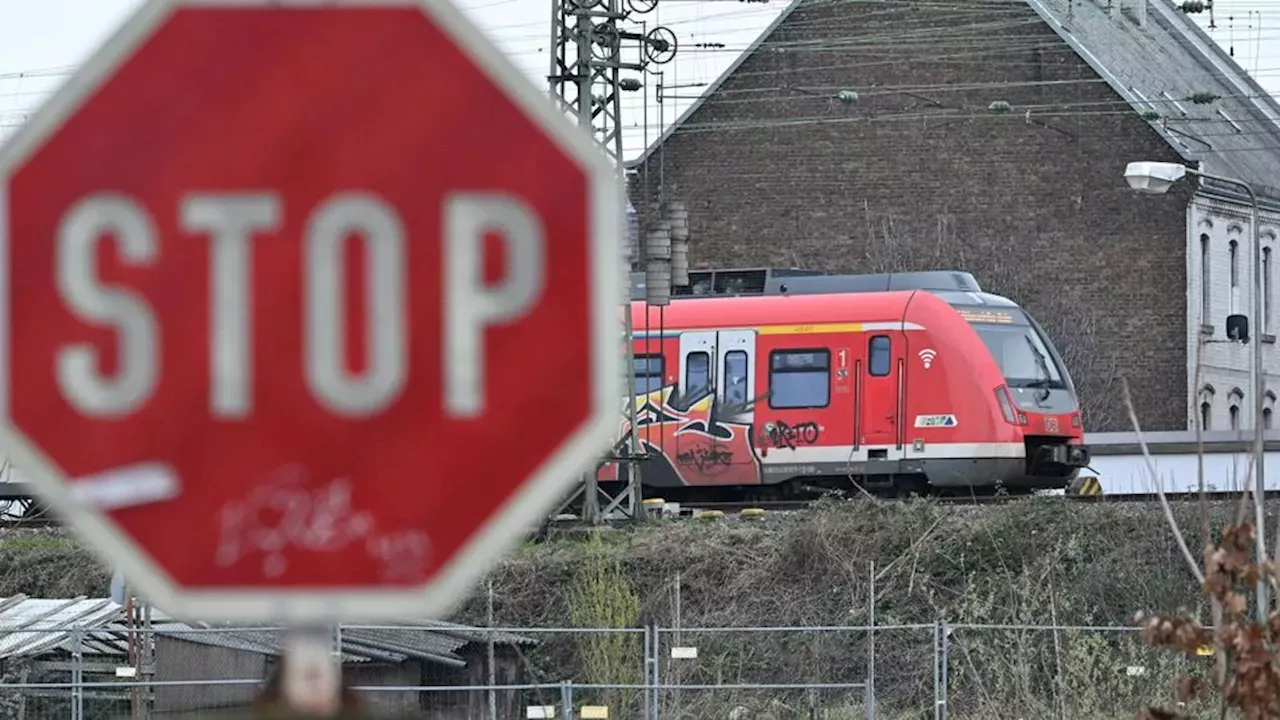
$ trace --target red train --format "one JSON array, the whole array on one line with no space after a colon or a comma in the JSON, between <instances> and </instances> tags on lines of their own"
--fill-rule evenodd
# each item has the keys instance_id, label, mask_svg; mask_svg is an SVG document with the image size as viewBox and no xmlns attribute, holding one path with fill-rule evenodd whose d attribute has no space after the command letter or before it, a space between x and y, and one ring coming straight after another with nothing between
<instances>
[{"instance_id":1,"label":"red train","mask_svg":"<svg viewBox=\"0 0 1280 720\"><path fill-rule=\"evenodd\" d=\"M1057 351L1037 323L1011 300L983 292L968 273L944 271L893 275L776 277L730 296L681 298L662 308L632 300L637 434L648 454L640 469L645 492L669 500L699 501L796 497L855 483L871 491L987 493L1003 486L1011 493L1066 486L1089 461L1075 389ZM619 466L607 463L598 477L603 482L618 481Z\"/></svg>"}]
</instances>

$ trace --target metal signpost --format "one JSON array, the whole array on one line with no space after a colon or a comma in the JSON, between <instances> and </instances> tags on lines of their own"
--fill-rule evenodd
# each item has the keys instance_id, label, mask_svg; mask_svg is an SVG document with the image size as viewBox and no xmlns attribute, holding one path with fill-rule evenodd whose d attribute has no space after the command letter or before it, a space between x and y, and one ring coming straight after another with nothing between
<instances>
[{"instance_id":1,"label":"metal signpost","mask_svg":"<svg viewBox=\"0 0 1280 720\"><path fill-rule=\"evenodd\" d=\"M181 619L283 622L303 630L338 623L441 616L457 604L506 548L538 521L607 448L617 424L620 180L605 156L454 7L443 0L149 0L0 151L0 448L103 561L117 563L144 598Z\"/></svg>"}]
</instances>

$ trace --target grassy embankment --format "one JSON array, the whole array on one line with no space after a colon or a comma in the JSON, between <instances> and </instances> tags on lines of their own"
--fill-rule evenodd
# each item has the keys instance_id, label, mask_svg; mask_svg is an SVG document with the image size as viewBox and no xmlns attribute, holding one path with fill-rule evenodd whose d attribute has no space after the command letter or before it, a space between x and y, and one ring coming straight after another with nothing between
<instances>
[{"instance_id":1,"label":"grassy embankment","mask_svg":"<svg viewBox=\"0 0 1280 720\"><path fill-rule=\"evenodd\" d=\"M867 625L871 564L875 562L875 624L1108 625L1131 625L1134 611L1199 611L1200 598L1157 505L1084 504L1045 499L970 508L921 502L832 501L805 513L774 515L758 520L669 520L605 532L595 539L576 537L524 545L493 574L496 622L503 626L676 626L677 596L682 627ZM1135 634L1066 630L957 628L947 647L951 718L1130 717L1142 701L1171 702L1173 674L1188 661L1142 644ZM799 632L764 634L685 632L678 644L698 646L697 660L670 660L674 636L663 636L663 681L684 684L740 683L859 682L868 675L867 633ZM20 592L35 596L104 595L110 575L73 542L47 533L19 533L0 543L0 596ZM642 636L582 635L549 640L525 657L529 680L627 684L642 682ZM860 718L861 695L850 690L806 693L683 690L664 693L665 718L726 718L740 705L755 718ZM878 631L875 635L875 682L879 718L933 717L933 629ZM1191 548L1200 547L1195 506L1175 507ZM460 611L459 621L483 624L487 609L483 590ZM1233 503L1213 508L1215 534L1233 512ZM595 698L612 704L640 702L636 693Z\"/></svg>"}]
</instances>

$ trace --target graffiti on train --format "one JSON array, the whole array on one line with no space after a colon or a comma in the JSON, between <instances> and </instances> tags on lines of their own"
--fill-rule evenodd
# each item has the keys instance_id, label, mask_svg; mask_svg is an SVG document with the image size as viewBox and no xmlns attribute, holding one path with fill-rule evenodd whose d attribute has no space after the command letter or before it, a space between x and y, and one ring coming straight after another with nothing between
<instances>
[{"instance_id":1,"label":"graffiti on train","mask_svg":"<svg viewBox=\"0 0 1280 720\"><path fill-rule=\"evenodd\" d=\"M759 459L752 444L753 431L752 420L754 403L726 403L716 398L714 393L705 392L696 397L681 394L674 384L635 396L636 410L636 430L639 440L659 467L646 469L645 484L756 484L761 476ZM609 480L616 476L615 468L607 468L600 479ZM620 430L624 436L631 430L624 416Z\"/></svg>"},{"instance_id":2,"label":"graffiti on train","mask_svg":"<svg viewBox=\"0 0 1280 720\"><path fill-rule=\"evenodd\" d=\"M819 440L821 433L821 428L816 422L810 421L803 422L792 425L780 420L765 424L765 435L767 440L776 449L794 449L803 445L813 445Z\"/></svg>"},{"instance_id":3,"label":"graffiti on train","mask_svg":"<svg viewBox=\"0 0 1280 720\"><path fill-rule=\"evenodd\" d=\"M721 472L730 466L733 460L733 452L728 448L711 443L699 445L694 447L686 447L686 443L680 443L676 456L676 462L683 468L692 468L699 473L710 474Z\"/></svg>"}]
</instances>

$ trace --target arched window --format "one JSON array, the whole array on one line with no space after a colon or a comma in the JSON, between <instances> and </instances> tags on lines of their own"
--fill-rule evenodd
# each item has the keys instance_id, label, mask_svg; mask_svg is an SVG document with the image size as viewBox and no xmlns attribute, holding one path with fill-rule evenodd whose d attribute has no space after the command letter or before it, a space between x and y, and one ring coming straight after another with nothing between
<instances>
[{"instance_id":1,"label":"arched window","mask_svg":"<svg viewBox=\"0 0 1280 720\"><path fill-rule=\"evenodd\" d=\"M1211 264L1210 245L1210 236L1206 234L1200 234L1200 252L1201 294L1202 313L1201 324L1208 325L1212 324L1211 304L1210 299L1211 295L1210 268Z\"/></svg>"},{"instance_id":2,"label":"arched window","mask_svg":"<svg viewBox=\"0 0 1280 720\"><path fill-rule=\"evenodd\" d=\"M1264 247L1262 253L1263 287L1263 317L1262 330L1269 334L1272 326L1272 274L1271 251L1271 247Z\"/></svg>"},{"instance_id":3,"label":"arched window","mask_svg":"<svg viewBox=\"0 0 1280 720\"><path fill-rule=\"evenodd\" d=\"M1238 387L1234 387L1229 390L1227 397L1229 408L1229 428L1232 430L1240 430L1240 409L1243 404L1244 398L1244 392Z\"/></svg>"},{"instance_id":4,"label":"arched window","mask_svg":"<svg viewBox=\"0 0 1280 720\"><path fill-rule=\"evenodd\" d=\"M1229 241L1230 279L1230 285L1233 289L1238 287L1239 274L1238 269L1238 242L1234 240Z\"/></svg>"},{"instance_id":5,"label":"arched window","mask_svg":"<svg viewBox=\"0 0 1280 720\"><path fill-rule=\"evenodd\" d=\"M1212 412L1212 402L1216 392L1214 387L1210 384L1205 384L1200 390L1198 394L1199 404L1199 423L1202 430L1209 430L1211 426Z\"/></svg>"}]
</instances>

